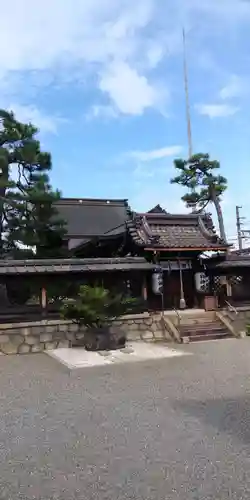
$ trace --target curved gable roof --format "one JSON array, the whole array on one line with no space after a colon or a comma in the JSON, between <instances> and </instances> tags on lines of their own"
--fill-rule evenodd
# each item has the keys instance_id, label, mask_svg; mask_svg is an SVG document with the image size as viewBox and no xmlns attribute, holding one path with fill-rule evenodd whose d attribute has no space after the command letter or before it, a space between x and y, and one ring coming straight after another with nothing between
<instances>
[{"instance_id":1,"label":"curved gable roof","mask_svg":"<svg viewBox=\"0 0 250 500\"><path fill-rule=\"evenodd\" d=\"M212 219L208 214L173 214L153 212L142 214L134 214L133 220L128 222L128 228L133 239L141 246L145 248L160 249L184 249L204 250L223 249L228 247L227 243L221 240L214 230Z\"/></svg>"}]
</instances>

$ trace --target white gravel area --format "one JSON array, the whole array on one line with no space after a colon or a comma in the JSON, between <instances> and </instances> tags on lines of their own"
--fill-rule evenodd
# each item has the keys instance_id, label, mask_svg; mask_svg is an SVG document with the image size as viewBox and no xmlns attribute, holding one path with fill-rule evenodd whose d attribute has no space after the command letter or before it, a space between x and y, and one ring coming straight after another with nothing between
<instances>
[{"instance_id":1,"label":"white gravel area","mask_svg":"<svg viewBox=\"0 0 250 500\"><path fill-rule=\"evenodd\" d=\"M157 345L152 343L138 342L132 342L127 345L125 349L103 352L91 352L87 351L83 348L74 348L70 349L66 348L57 349L52 351L48 351L47 354L55 359L59 362L71 369L99 366L131 362L135 362L176 357L192 354L161 345Z\"/></svg>"}]
</instances>

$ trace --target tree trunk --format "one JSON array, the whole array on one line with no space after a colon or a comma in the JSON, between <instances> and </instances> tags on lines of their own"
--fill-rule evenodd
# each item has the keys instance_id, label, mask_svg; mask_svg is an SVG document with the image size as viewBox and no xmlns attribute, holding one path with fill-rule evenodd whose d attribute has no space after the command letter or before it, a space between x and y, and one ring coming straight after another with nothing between
<instances>
[{"instance_id":1,"label":"tree trunk","mask_svg":"<svg viewBox=\"0 0 250 500\"><path fill-rule=\"evenodd\" d=\"M0 166L0 179L1 183L0 190L0 258L2 258L3 252L3 244L4 224L4 210L5 206L6 190L6 186L8 182L9 178L9 173L8 164L6 168Z\"/></svg>"},{"instance_id":2,"label":"tree trunk","mask_svg":"<svg viewBox=\"0 0 250 500\"><path fill-rule=\"evenodd\" d=\"M0 188L0 258L2 258L3 252L3 242L4 224L4 201L6 188Z\"/></svg>"},{"instance_id":3,"label":"tree trunk","mask_svg":"<svg viewBox=\"0 0 250 500\"><path fill-rule=\"evenodd\" d=\"M223 241L224 239L225 243L227 240L224 223L222 211L220 202L218 198L215 193L213 193L212 198L216 211L218 220L220 236Z\"/></svg>"}]
</instances>

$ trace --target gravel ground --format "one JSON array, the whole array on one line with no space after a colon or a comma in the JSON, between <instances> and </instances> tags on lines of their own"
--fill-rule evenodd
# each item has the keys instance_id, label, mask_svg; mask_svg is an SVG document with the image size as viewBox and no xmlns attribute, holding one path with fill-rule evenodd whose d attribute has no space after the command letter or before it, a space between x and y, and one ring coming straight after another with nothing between
<instances>
[{"instance_id":1,"label":"gravel ground","mask_svg":"<svg viewBox=\"0 0 250 500\"><path fill-rule=\"evenodd\" d=\"M199 500L250 499L250 344L247 340L228 340L180 346L195 355L157 361L86 369L70 372L45 354L24 356L0 357L0 499L47 500L95 499L120 500Z\"/></svg>"}]
</instances>

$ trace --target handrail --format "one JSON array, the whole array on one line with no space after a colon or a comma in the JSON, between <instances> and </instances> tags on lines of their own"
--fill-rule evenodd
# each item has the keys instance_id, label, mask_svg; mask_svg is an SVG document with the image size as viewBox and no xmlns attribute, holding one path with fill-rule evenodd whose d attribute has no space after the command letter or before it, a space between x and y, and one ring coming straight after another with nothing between
<instances>
[{"instance_id":1,"label":"handrail","mask_svg":"<svg viewBox=\"0 0 250 500\"><path fill-rule=\"evenodd\" d=\"M229 312L234 312L237 316L238 314L238 312L236 308L229 302L225 300L225 302L228 308Z\"/></svg>"},{"instance_id":2,"label":"handrail","mask_svg":"<svg viewBox=\"0 0 250 500\"><path fill-rule=\"evenodd\" d=\"M181 320L181 316L178 310L174 307L173 308L173 309L177 316L178 322L178 327L180 327Z\"/></svg>"}]
</instances>

